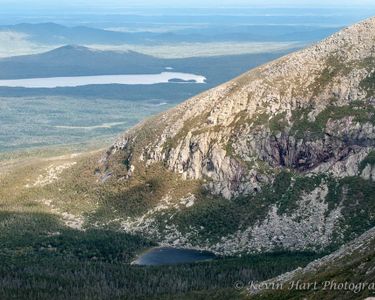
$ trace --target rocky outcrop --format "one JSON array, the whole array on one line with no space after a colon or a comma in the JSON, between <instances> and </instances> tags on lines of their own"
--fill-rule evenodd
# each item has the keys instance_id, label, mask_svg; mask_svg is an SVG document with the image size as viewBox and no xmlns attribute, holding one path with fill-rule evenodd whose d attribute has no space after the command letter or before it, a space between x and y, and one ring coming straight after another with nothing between
<instances>
[{"instance_id":1,"label":"rocky outcrop","mask_svg":"<svg viewBox=\"0 0 375 300\"><path fill-rule=\"evenodd\" d=\"M375 181L375 166L370 163L366 163L366 164L360 174L361 178L368 180Z\"/></svg>"}]
</instances>

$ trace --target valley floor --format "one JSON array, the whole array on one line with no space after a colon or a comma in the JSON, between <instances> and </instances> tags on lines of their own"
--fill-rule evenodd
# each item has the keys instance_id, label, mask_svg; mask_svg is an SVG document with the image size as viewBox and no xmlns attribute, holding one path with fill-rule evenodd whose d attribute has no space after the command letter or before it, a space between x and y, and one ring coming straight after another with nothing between
<instances>
[{"instance_id":1,"label":"valley floor","mask_svg":"<svg viewBox=\"0 0 375 300\"><path fill-rule=\"evenodd\" d=\"M0 259L3 263L0 266L0 299L176 299L241 299L247 297L234 287L236 282L248 282L252 280L263 280L304 265L319 256L312 253L279 253L220 258L214 261L171 266L146 267L130 265L131 261L143 250L156 245L154 241L148 240L140 236L128 234L109 224L105 226L93 226L94 222L87 222L86 218L96 207L92 197L100 189L93 190L90 180L94 178L84 166L100 157L102 150L83 153L69 153L57 156L46 152L38 156L19 156L15 159L3 159L0 163ZM81 171L79 179L72 177L71 170L78 167Z\"/></svg>"}]
</instances>

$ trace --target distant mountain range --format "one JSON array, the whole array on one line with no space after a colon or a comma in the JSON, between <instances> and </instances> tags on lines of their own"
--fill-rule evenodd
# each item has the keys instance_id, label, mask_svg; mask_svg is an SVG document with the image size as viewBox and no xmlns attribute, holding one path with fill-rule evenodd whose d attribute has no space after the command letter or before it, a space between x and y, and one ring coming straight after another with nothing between
<instances>
[{"instance_id":1,"label":"distant mountain range","mask_svg":"<svg viewBox=\"0 0 375 300\"><path fill-rule=\"evenodd\" d=\"M0 31L10 31L28 34L32 40L43 43L53 44L86 43L102 43L106 44L111 43L130 43L139 42L143 40L153 38L159 34L157 34L144 32L135 34L131 33L111 31L107 30L93 28L82 26L68 27L54 23L39 23L37 24L24 23L20 24L0 26Z\"/></svg>"},{"instance_id":2,"label":"distant mountain range","mask_svg":"<svg viewBox=\"0 0 375 300\"><path fill-rule=\"evenodd\" d=\"M53 23L40 23L36 24L22 23L21 24L0 26L0 31L6 31L17 32L27 34L32 41L50 44L144 44L184 42L207 42L230 41L269 41L273 42L284 41L302 41L307 42L321 39L337 31L341 27L337 26L329 26L325 27L310 25L298 25L293 26L289 24L282 25L278 24L265 24L246 25L237 24L234 26L227 26L224 24L213 26L212 24L197 28L187 28L178 30L162 32L152 32L148 31L128 32L115 31L84 26L79 26L69 27Z\"/></svg>"}]
</instances>

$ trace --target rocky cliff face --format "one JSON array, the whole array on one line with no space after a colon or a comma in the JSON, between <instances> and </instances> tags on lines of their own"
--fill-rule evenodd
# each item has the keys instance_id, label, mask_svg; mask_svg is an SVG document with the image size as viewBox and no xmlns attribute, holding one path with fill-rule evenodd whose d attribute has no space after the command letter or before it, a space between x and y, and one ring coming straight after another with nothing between
<instances>
[{"instance_id":1,"label":"rocky cliff face","mask_svg":"<svg viewBox=\"0 0 375 300\"><path fill-rule=\"evenodd\" d=\"M373 149L375 145L375 17L348 28L311 47L252 70L229 82L189 100L173 109L143 123L126 133L107 151L100 163L102 179L129 180L140 171L158 163L187 182L197 181L204 191L190 190L183 198L175 199L168 190L159 201L159 209L154 208L135 219L127 219L125 228L153 236L163 242L209 249L222 253L249 252L274 249L280 247L291 249L323 249L335 243L340 243L355 231L359 234L374 224L373 213L362 215L360 206L369 201L366 191L357 191L354 185L365 185L370 195L375 177ZM216 209L217 201L231 212L229 216L242 219L229 226L224 222L216 226L231 227L226 231L213 229L208 233L199 210L207 206ZM370 218L358 227L347 220L347 208L357 206L353 218ZM190 215L190 227L181 226L182 214ZM197 197L188 208L180 202L187 197ZM225 219L227 215L222 215L218 211L219 219ZM257 213L252 218L252 205ZM356 196L361 199L354 203Z\"/></svg>"}]
</instances>

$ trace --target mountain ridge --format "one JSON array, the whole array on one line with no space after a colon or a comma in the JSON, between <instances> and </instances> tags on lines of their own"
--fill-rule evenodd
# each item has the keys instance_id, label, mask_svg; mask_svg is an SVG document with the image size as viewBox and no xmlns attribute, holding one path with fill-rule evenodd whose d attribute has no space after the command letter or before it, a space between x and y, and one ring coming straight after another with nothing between
<instances>
[{"instance_id":1,"label":"mountain ridge","mask_svg":"<svg viewBox=\"0 0 375 300\"><path fill-rule=\"evenodd\" d=\"M372 91L373 87L375 17L347 28L315 45L254 69L218 87L199 95L168 111L137 126L118 139L100 160L101 181L131 181L158 164L181 179L181 184L194 184L183 197L171 195L171 190L158 199L162 213L155 207L138 218L124 222L125 228L151 236L164 243L190 247L198 247L221 253L232 253L270 251L280 248L291 250L322 250L338 246L374 225L371 202L373 170L372 150L375 144ZM215 229L211 233L204 232L209 225L204 219L216 212ZM362 186L366 195L357 205L352 202L359 195L358 186ZM195 203L183 212L174 202ZM361 204L368 207L368 213L361 212ZM230 227L227 220L228 214L234 220ZM350 217L350 206L357 207ZM182 225L190 219L191 225ZM228 229L220 229L225 223ZM212 212L206 211L211 206Z\"/></svg>"},{"instance_id":2,"label":"mountain ridge","mask_svg":"<svg viewBox=\"0 0 375 300\"><path fill-rule=\"evenodd\" d=\"M237 91L243 79L250 82L250 89L257 90L258 94L264 92L264 88L261 88L257 77L259 72L263 72L263 76L279 76L283 73L299 69L299 60L304 59L305 54L311 50L320 52L322 45L328 42L335 44L336 38L342 35L342 32L339 33L310 48L283 57L271 63L263 65L220 86L191 99L166 113L162 113L158 120L153 119L149 122L162 122L171 124L171 133L165 131L164 134L174 137L176 132L183 128L183 123L187 120L195 118L203 111L209 111L210 115L207 118L205 126L210 130L219 124L223 127L229 126L234 120L237 114L243 111L242 107L246 107L246 98L231 99L231 95ZM273 114L278 113L283 111L282 105L292 105L281 101L289 98L278 95L272 99L273 95L270 93L265 97L257 97L259 99L268 101L271 105L265 108L267 113ZM350 100L353 96L364 97L364 92L357 89L353 91L343 91L345 95L338 95L337 98L342 101L340 104L345 100ZM261 105L258 103L248 103L249 107L244 110L250 114L255 114L254 108ZM278 71L277 66L283 63L283 66L289 66L291 70L281 70L279 75L274 73ZM126 137L124 141L118 140L114 146L121 148L126 142ZM322 99L314 96L315 90L310 93L310 101ZM294 101L304 101L305 95L298 95ZM333 95L324 95L326 101L334 95L336 91L329 91ZM322 108L318 103L317 108L314 112L316 116ZM165 143L167 137L156 146L160 148L161 144ZM365 25L369 22L374 21L373 19L360 23ZM346 30L354 30L359 25L356 25ZM283 83L276 87L280 95L280 87ZM196 177L192 174L186 174L186 177ZM297 70L295 77L302 76ZM214 106L223 105L215 111ZM323 57L327 56L326 53L320 53ZM228 103L220 103L225 99ZM319 70L319 64L314 66ZM228 99L240 102L234 103ZM230 119L225 117L232 114ZM256 100L257 94L252 98ZM215 101L207 101L208 98ZM159 159L159 156L154 159Z\"/></svg>"}]
</instances>

